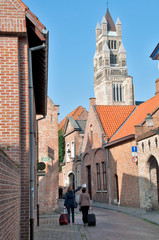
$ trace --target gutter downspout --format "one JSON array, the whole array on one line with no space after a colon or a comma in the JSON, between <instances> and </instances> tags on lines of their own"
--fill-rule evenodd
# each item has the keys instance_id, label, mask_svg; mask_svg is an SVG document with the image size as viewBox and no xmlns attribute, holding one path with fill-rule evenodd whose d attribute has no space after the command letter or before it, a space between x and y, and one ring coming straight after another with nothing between
<instances>
[{"instance_id":1,"label":"gutter downspout","mask_svg":"<svg viewBox=\"0 0 159 240\"><path fill-rule=\"evenodd\" d=\"M39 226L39 177L37 174L37 226ZM37 119L37 165L38 167L39 159L39 141L38 126L38 121L42 120L43 119L47 117L45 116L39 119Z\"/></svg>"},{"instance_id":2,"label":"gutter downspout","mask_svg":"<svg viewBox=\"0 0 159 240\"><path fill-rule=\"evenodd\" d=\"M34 240L34 132L33 121L34 123L33 114L33 83L32 64L32 52L35 51L45 48L47 46L44 44L42 45L30 48L29 49L29 57L28 55L29 61L29 115L30 121L29 125L30 129L30 240Z\"/></svg>"},{"instance_id":3,"label":"gutter downspout","mask_svg":"<svg viewBox=\"0 0 159 240\"><path fill-rule=\"evenodd\" d=\"M111 205L111 193L112 195L111 190L111 170L110 166L109 151L109 147L106 147L106 157L107 161L108 175L108 185L109 199L109 205Z\"/></svg>"}]
</instances>

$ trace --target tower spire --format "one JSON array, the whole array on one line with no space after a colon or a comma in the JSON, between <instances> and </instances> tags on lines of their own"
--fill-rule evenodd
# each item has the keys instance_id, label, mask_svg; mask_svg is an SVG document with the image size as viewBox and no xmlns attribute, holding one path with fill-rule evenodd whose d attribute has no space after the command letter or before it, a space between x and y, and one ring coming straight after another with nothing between
<instances>
[{"instance_id":1,"label":"tower spire","mask_svg":"<svg viewBox=\"0 0 159 240\"><path fill-rule=\"evenodd\" d=\"M108 0L107 1L107 10L108 8L108 4L109 4Z\"/></svg>"}]
</instances>

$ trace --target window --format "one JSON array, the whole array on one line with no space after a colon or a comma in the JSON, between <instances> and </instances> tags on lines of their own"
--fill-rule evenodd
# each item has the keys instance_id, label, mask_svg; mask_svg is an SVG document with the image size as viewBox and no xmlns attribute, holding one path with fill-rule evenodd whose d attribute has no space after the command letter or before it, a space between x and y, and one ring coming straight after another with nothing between
<instances>
[{"instance_id":1,"label":"window","mask_svg":"<svg viewBox=\"0 0 159 240\"><path fill-rule=\"evenodd\" d=\"M103 51L102 50L102 41L99 45L99 52Z\"/></svg>"},{"instance_id":2,"label":"window","mask_svg":"<svg viewBox=\"0 0 159 240\"><path fill-rule=\"evenodd\" d=\"M117 101L119 101L119 89L117 84L116 88L117 92Z\"/></svg>"},{"instance_id":3,"label":"window","mask_svg":"<svg viewBox=\"0 0 159 240\"><path fill-rule=\"evenodd\" d=\"M126 65L126 61L124 60L122 60L122 66L125 67Z\"/></svg>"},{"instance_id":4,"label":"window","mask_svg":"<svg viewBox=\"0 0 159 240\"><path fill-rule=\"evenodd\" d=\"M111 54L110 55L110 64L117 64L117 55Z\"/></svg>"},{"instance_id":5,"label":"window","mask_svg":"<svg viewBox=\"0 0 159 240\"><path fill-rule=\"evenodd\" d=\"M101 190L101 186L100 177L100 164L98 163L96 164L97 174L97 190Z\"/></svg>"},{"instance_id":6,"label":"window","mask_svg":"<svg viewBox=\"0 0 159 240\"><path fill-rule=\"evenodd\" d=\"M102 66L102 57L100 57L99 60L99 66Z\"/></svg>"},{"instance_id":7,"label":"window","mask_svg":"<svg viewBox=\"0 0 159 240\"><path fill-rule=\"evenodd\" d=\"M110 48L110 41L109 39L108 44L109 50Z\"/></svg>"},{"instance_id":8,"label":"window","mask_svg":"<svg viewBox=\"0 0 159 240\"><path fill-rule=\"evenodd\" d=\"M113 84L113 99L114 101L119 102L123 101L123 88L121 84Z\"/></svg>"},{"instance_id":9,"label":"window","mask_svg":"<svg viewBox=\"0 0 159 240\"><path fill-rule=\"evenodd\" d=\"M108 45L109 49L116 49L116 40L108 40Z\"/></svg>"},{"instance_id":10,"label":"window","mask_svg":"<svg viewBox=\"0 0 159 240\"><path fill-rule=\"evenodd\" d=\"M75 142L73 140L71 143L71 158L75 158Z\"/></svg>"},{"instance_id":11,"label":"window","mask_svg":"<svg viewBox=\"0 0 159 240\"><path fill-rule=\"evenodd\" d=\"M115 86L115 84L113 84L113 100L116 101Z\"/></svg>"},{"instance_id":12,"label":"window","mask_svg":"<svg viewBox=\"0 0 159 240\"><path fill-rule=\"evenodd\" d=\"M111 41L111 49L114 49L113 42L115 41Z\"/></svg>"},{"instance_id":13,"label":"window","mask_svg":"<svg viewBox=\"0 0 159 240\"><path fill-rule=\"evenodd\" d=\"M107 190L107 186L106 175L106 162L102 162L102 166L103 176L103 190Z\"/></svg>"},{"instance_id":14,"label":"window","mask_svg":"<svg viewBox=\"0 0 159 240\"><path fill-rule=\"evenodd\" d=\"M120 101L122 101L122 85L120 85Z\"/></svg>"},{"instance_id":15,"label":"window","mask_svg":"<svg viewBox=\"0 0 159 240\"><path fill-rule=\"evenodd\" d=\"M116 49L116 41L114 41L114 49Z\"/></svg>"}]
</instances>

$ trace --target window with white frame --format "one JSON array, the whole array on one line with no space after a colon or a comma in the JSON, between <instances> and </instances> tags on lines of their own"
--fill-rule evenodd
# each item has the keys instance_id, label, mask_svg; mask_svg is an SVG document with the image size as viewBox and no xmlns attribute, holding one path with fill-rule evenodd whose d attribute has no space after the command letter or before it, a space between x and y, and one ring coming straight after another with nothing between
<instances>
[{"instance_id":1,"label":"window with white frame","mask_svg":"<svg viewBox=\"0 0 159 240\"><path fill-rule=\"evenodd\" d=\"M71 158L75 158L75 142L73 140L71 143Z\"/></svg>"}]
</instances>

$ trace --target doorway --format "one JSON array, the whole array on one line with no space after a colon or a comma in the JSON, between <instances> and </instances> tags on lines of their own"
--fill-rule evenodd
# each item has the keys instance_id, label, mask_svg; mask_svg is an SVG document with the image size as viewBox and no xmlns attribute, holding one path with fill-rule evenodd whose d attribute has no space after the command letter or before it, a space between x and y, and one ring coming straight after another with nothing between
<instances>
[{"instance_id":1,"label":"doorway","mask_svg":"<svg viewBox=\"0 0 159 240\"><path fill-rule=\"evenodd\" d=\"M119 191L118 180L118 176L119 175L115 174L115 194L114 199L117 205L119 202Z\"/></svg>"},{"instance_id":2,"label":"doorway","mask_svg":"<svg viewBox=\"0 0 159 240\"><path fill-rule=\"evenodd\" d=\"M75 190L75 177L74 173L71 172L68 176L69 178L69 186L72 186L72 189Z\"/></svg>"},{"instance_id":3,"label":"doorway","mask_svg":"<svg viewBox=\"0 0 159 240\"><path fill-rule=\"evenodd\" d=\"M148 161L149 167L149 176L150 182L151 198L153 207L158 207L159 201L159 169L157 161L155 157L153 156L151 156Z\"/></svg>"}]
</instances>

